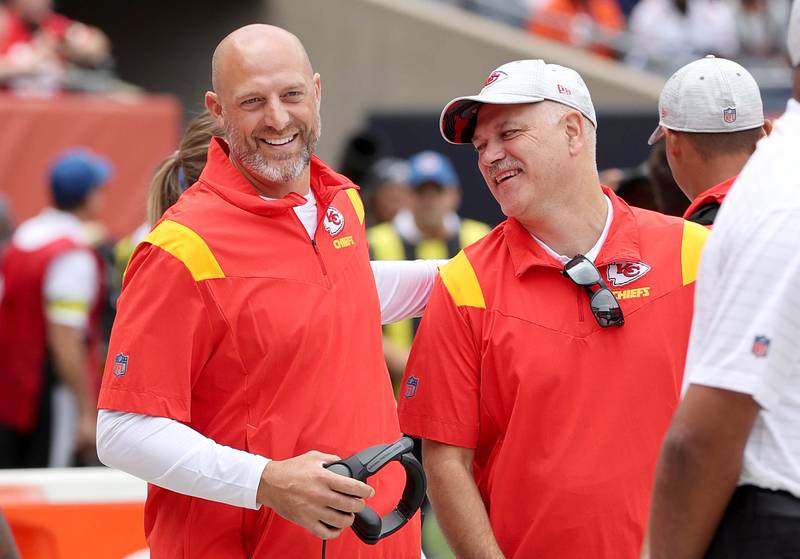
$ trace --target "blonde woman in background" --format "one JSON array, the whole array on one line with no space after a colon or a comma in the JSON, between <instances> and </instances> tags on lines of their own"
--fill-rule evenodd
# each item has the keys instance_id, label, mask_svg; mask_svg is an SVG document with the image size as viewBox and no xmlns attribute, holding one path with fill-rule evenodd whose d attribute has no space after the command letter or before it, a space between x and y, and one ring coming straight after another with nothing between
<instances>
[{"instance_id":1,"label":"blonde woman in background","mask_svg":"<svg viewBox=\"0 0 800 559\"><path fill-rule=\"evenodd\" d=\"M205 111L196 116L189 122L178 149L159 163L148 187L147 202L147 221L138 227L134 232L120 240L114 247L114 301L121 287L122 277L130 257L137 244L144 239L152 227L166 210L174 204L185 190L196 182L206 163L208 146L213 135L221 135L222 131L210 115Z\"/></svg>"}]
</instances>

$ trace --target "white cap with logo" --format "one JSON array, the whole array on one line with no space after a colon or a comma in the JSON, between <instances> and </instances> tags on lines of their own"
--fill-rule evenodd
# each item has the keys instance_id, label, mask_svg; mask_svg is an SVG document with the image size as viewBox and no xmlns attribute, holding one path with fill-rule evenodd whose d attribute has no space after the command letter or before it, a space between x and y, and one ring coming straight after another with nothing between
<instances>
[{"instance_id":1,"label":"white cap with logo","mask_svg":"<svg viewBox=\"0 0 800 559\"><path fill-rule=\"evenodd\" d=\"M539 59L513 61L497 68L485 80L482 90L478 95L459 97L447 104L441 114L440 121L440 131L446 141L456 144L470 143L475 129L478 110L482 104L526 104L548 100L560 103L576 109L597 126L596 115L588 89L580 75L572 69L554 64L548 64Z\"/></svg>"},{"instance_id":2,"label":"white cap with logo","mask_svg":"<svg viewBox=\"0 0 800 559\"><path fill-rule=\"evenodd\" d=\"M752 75L742 66L733 61L709 55L682 67L669 78L660 95L659 102L660 123L647 141L651 145L659 141L664 135L664 128L675 131L699 133L725 133L736 132L760 127L764 124L763 106L759 87Z\"/></svg>"},{"instance_id":3,"label":"white cap with logo","mask_svg":"<svg viewBox=\"0 0 800 559\"><path fill-rule=\"evenodd\" d=\"M800 0L794 0L790 17L787 42L790 59L793 67L800 65Z\"/></svg>"}]
</instances>

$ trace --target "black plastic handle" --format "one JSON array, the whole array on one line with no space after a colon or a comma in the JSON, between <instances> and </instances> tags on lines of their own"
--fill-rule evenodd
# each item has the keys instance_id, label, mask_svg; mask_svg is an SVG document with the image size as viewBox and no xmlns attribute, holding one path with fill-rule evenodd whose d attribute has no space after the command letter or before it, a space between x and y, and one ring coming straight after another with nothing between
<instances>
[{"instance_id":1,"label":"black plastic handle","mask_svg":"<svg viewBox=\"0 0 800 559\"><path fill-rule=\"evenodd\" d=\"M411 453L413 442L410 438L405 436L394 443L386 445L376 445L368 448L345 459L326 466L332 472L364 482L392 461L399 461L406 473L406 484L401 498L394 510L381 518L369 507L365 507L361 512L356 513L352 528L355 534L366 543L372 545L403 527L413 516L423 503L426 491L427 481L421 464Z\"/></svg>"}]
</instances>

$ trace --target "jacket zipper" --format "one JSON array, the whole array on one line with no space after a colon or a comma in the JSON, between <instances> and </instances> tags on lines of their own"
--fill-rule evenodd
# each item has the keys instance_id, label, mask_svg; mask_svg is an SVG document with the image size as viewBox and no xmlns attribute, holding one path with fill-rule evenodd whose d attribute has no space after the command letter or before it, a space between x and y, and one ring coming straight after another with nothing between
<instances>
[{"instance_id":1,"label":"jacket zipper","mask_svg":"<svg viewBox=\"0 0 800 559\"><path fill-rule=\"evenodd\" d=\"M318 246L314 238L310 238L311 245L315 253L323 275L327 286L329 283L329 279L326 267ZM299 226L302 231L304 236L308 236L305 227L293 209L290 213ZM318 229L321 222L322 221L318 219L317 228Z\"/></svg>"},{"instance_id":2,"label":"jacket zipper","mask_svg":"<svg viewBox=\"0 0 800 559\"><path fill-rule=\"evenodd\" d=\"M314 239L311 239L311 243L314 251L318 259L323 274L327 281L328 277L327 269L323 259L316 242Z\"/></svg>"}]
</instances>

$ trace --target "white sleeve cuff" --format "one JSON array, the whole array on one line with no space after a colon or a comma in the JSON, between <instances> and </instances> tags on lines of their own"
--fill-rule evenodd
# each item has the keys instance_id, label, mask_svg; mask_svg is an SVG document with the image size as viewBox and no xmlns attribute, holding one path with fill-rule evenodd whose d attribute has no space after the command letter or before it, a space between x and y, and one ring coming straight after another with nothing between
<instances>
[{"instance_id":1,"label":"white sleeve cuff","mask_svg":"<svg viewBox=\"0 0 800 559\"><path fill-rule=\"evenodd\" d=\"M768 410L775 407L781 399L780 391L769 384L765 378L756 376L752 374L734 370L722 370L709 367L696 367L686 373L688 378L687 389L689 384L701 385L751 395L761 408Z\"/></svg>"}]
</instances>

